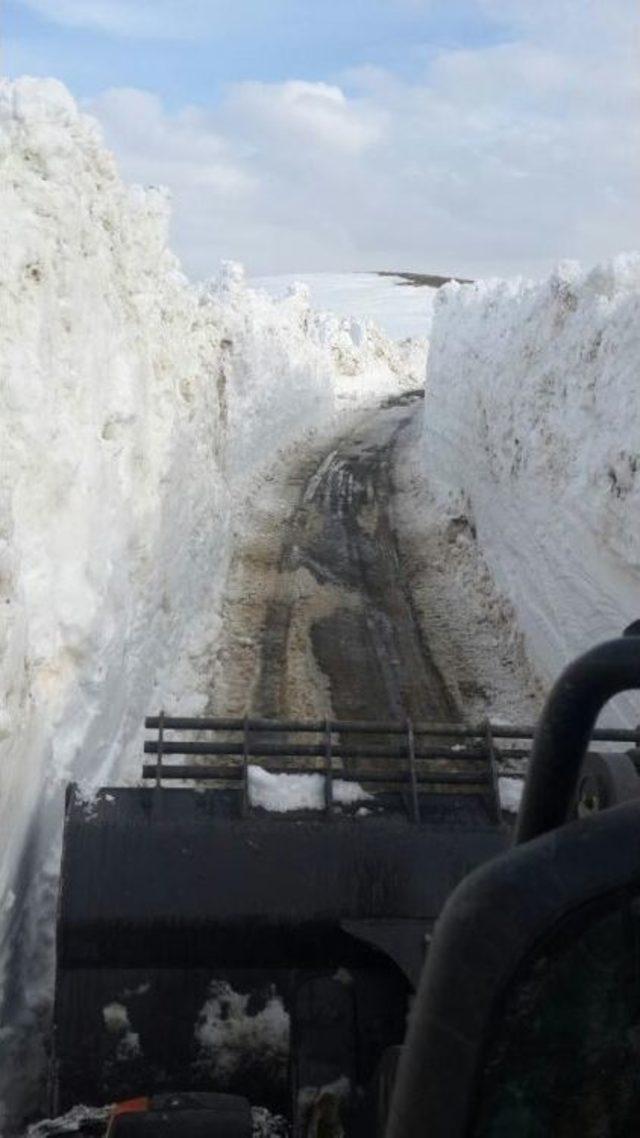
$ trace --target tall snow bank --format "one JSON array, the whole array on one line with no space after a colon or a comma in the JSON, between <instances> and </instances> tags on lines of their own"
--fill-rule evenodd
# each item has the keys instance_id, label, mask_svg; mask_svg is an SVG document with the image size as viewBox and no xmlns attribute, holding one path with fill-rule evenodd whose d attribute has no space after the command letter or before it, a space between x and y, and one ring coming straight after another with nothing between
<instances>
[{"instance_id":1,"label":"tall snow bank","mask_svg":"<svg viewBox=\"0 0 640 1138\"><path fill-rule=\"evenodd\" d=\"M427 341L391 341L372 323L311 309L309 288L304 283L290 285L284 298L275 302L266 291L248 288L241 265L227 262L218 279L200 288L201 303L223 331L220 341L220 360L217 385L224 428L225 464L235 483L260 466L268 465L277 451L304 428L339 416L345 409L422 386Z\"/></svg>"},{"instance_id":2,"label":"tall snow bank","mask_svg":"<svg viewBox=\"0 0 640 1138\"><path fill-rule=\"evenodd\" d=\"M535 668L549 681L570 658L599 641L617 634L640 613L640 403L638 396L640 360L640 255L624 255L585 274L574 263L564 264L544 283L489 281L470 286L447 285L437 297L431 340L424 427L424 458L430 480L447 512L469 517L496 579L512 601ZM638 715L629 702L616 701L620 718L635 723Z\"/></svg>"},{"instance_id":3,"label":"tall snow bank","mask_svg":"<svg viewBox=\"0 0 640 1138\"><path fill-rule=\"evenodd\" d=\"M335 415L345 391L362 401L384 384L391 390L405 383L405 356L374 329L316 317L300 290L278 303L247 288L240 269L228 265L219 281L197 288L189 286L167 245L168 203L163 191L125 187L93 121L81 114L65 88L55 81L0 82L0 843L0 994L5 993L3 1024L29 1019L47 983L47 970L35 947L50 945L64 782L71 778L94 783L139 772L141 723L148 708L169 699L172 706L197 711L206 697L208 646L215 643L233 519L244 485L274 458L275 449ZM189 682L199 671L200 703L189 702Z\"/></svg>"}]
</instances>

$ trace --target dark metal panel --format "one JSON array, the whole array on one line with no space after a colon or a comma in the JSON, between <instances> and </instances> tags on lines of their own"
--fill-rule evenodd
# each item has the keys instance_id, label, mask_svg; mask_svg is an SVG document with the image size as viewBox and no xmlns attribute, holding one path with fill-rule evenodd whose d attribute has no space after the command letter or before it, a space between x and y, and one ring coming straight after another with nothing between
<instances>
[{"instance_id":1,"label":"dark metal panel","mask_svg":"<svg viewBox=\"0 0 640 1138\"><path fill-rule=\"evenodd\" d=\"M84 804L71 797L67 815L60 909L60 959L65 967L71 963L170 964L177 966L211 960L211 952L230 962L254 961L257 950L268 960L283 952L303 960L319 958L328 950L342 918L434 918L457 883L475 866L504 849L506 836L495 828L463 829L473 814L462 813L460 827L418 826L399 816L391 818L293 820L276 817L219 817L218 791L134 789L105 790L88 815Z\"/></svg>"},{"instance_id":2,"label":"dark metal panel","mask_svg":"<svg viewBox=\"0 0 640 1138\"><path fill-rule=\"evenodd\" d=\"M433 921L404 919L402 920L344 920L341 925L349 934L379 949L395 962L408 978L414 988L417 986L424 961L428 942L433 928Z\"/></svg>"}]
</instances>

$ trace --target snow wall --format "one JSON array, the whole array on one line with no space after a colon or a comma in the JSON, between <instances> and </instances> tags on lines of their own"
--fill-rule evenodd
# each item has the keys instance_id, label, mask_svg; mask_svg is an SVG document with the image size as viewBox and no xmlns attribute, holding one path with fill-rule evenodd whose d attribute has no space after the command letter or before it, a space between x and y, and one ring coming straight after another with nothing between
<instances>
[{"instance_id":1,"label":"snow wall","mask_svg":"<svg viewBox=\"0 0 640 1138\"><path fill-rule=\"evenodd\" d=\"M145 713L162 705L193 714L203 709L233 526L241 523L241 501L279 449L353 405L419 382L421 347L390 343L375 327L312 312L304 288L277 302L246 287L240 267L225 266L217 283L189 286L167 245L168 203L163 191L125 187L95 123L80 112L65 88L55 81L0 82L0 822L0 995L4 993L4 1028L46 1008L64 783L73 778L90 784L137 776L141 760L141 726Z\"/></svg>"},{"instance_id":2,"label":"snow wall","mask_svg":"<svg viewBox=\"0 0 640 1138\"><path fill-rule=\"evenodd\" d=\"M513 603L533 667L549 682L571 658L599 641L619 634L640 612L640 255L630 253L584 274L575 263L562 264L545 283L490 281L470 286L448 285L437 295L431 336L424 427L424 457L430 481L444 510L469 516L494 577ZM613 721L637 723L638 705L624 699L616 701Z\"/></svg>"}]
</instances>

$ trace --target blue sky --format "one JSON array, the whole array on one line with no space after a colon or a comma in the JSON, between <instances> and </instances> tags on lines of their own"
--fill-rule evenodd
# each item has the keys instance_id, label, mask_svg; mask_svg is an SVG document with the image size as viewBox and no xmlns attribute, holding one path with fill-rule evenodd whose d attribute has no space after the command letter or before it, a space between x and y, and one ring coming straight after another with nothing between
<instances>
[{"instance_id":1,"label":"blue sky","mask_svg":"<svg viewBox=\"0 0 640 1138\"><path fill-rule=\"evenodd\" d=\"M8 74L52 75L64 81L83 107L98 118L125 180L168 187L173 198L172 243L192 277L214 274L220 258L240 259L254 273L390 268L474 275L541 275L560 259L599 260L636 245L640 214L640 103L636 49L640 16L635 0L235 0L3 0L3 65Z\"/></svg>"},{"instance_id":2,"label":"blue sky","mask_svg":"<svg viewBox=\"0 0 640 1138\"><path fill-rule=\"evenodd\" d=\"M415 79L422 74L429 57L439 48L494 43L508 35L508 25L479 13L476 4L393 0L240 0L236 4L186 0L183 5L135 3L111 4L80 0L76 3L5 0L4 28L6 69L13 76L32 70L58 76L80 97L92 96L107 86L144 87L161 93L170 109L187 102L212 103L226 83L253 80L278 82L293 78L328 80L364 65L389 69L402 78ZM131 9L130 20L122 10Z\"/></svg>"}]
</instances>

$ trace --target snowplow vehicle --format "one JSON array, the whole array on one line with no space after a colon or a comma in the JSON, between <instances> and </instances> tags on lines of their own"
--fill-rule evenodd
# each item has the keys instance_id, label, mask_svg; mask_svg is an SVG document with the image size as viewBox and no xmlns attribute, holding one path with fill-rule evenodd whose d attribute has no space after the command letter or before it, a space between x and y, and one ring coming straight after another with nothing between
<instances>
[{"instance_id":1,"label":"snowplow vehicle","mask_svg":"<svg viewBox=\"0 0 640 1138\"><path fill-rule=\"evenodd\" d=\"M225 1138L291 1134L299 1138L512 1138L597 1138L638 1133L640 1126L640 780L635 772L640 732L594 727L601 709L616 693L640 687L640 638L631 635L599 646L572 664L554 686L537 729L482 725L151 718L143 786L105 788L88 804L72 785L67 795L58 926L51 1107L60 1116L78 1104L114 1104L87 1133ZM305 775L318 800L282 814L267 810L251 790L256 771ZM498 770L529 755L524 796L513 837L499 810ZM593 751L600 739L626 750Z\"/></svg>"}]
</instances>

